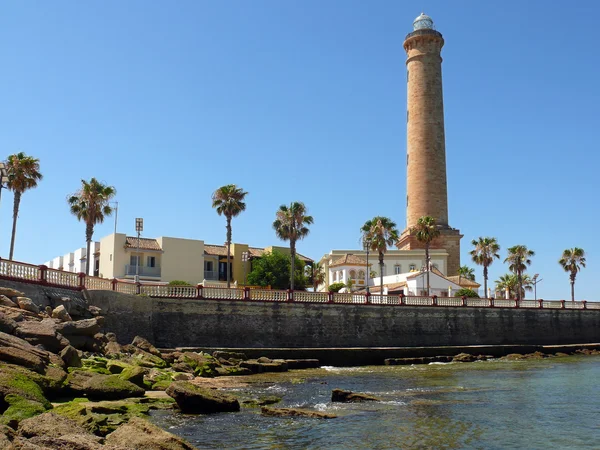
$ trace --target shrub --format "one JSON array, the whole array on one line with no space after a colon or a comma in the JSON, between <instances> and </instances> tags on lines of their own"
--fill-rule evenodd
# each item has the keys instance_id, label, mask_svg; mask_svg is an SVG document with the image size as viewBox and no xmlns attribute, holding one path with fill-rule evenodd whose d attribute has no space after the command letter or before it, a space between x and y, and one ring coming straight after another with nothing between
<instances>
[{"instance_id":1,"label":"shrub","mask_svg":"<svg viewBox=\"0 0 600 450\"><path fill-rule=\"evenodd\" d=\"M338 282L336 283L330 284L328 289L329 291L330 292L336 292L336 293L341 289L347 286L342 282Z\"/></svg>"},{"instance_id":2,"label":"shrub","mask_svg":"<svg viewBox=\"0 0 600 450\"><path fill-rule=\"evenodd\" d=\"M466 288L462 288L455 293L455 297L462 297L475 298L479 298L479 295L474 291L470 289Z\"/></svg>"},{"instance_id":3,"label":"shrub","mask_svg":"<svg viewBox=\"0 0 600 450\"><path fill-rule=\"evenodd\" d=\"M191 284L185 281L181 280L173 280L168 283L169 286L191 286Z\"/></svg>"}]
</instances>

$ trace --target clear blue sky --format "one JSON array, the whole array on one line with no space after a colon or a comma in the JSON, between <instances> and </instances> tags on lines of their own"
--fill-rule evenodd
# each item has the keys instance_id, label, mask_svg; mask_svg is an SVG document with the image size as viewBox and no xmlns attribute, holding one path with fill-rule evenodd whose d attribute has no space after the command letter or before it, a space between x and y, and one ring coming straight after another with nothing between
<instances>
[{"instance_id":1,"label":"clear blue sky","mask_svg":"<svg viewBox=\"0 0 600 450\"><path fill-rule=\"evenodd\" d=\"M39 158L45 177L38 188L23 195L14 259L38 263L84 246L84 226L68 213L65 197L77 189L81 178L96 177L118 188L119 231L134 234L134 217L145 217L145 235L195 238L220 245L225 239L225 220L211 209L210 193L223 184L236 183L248 191L247 211L233 221L233 240L255 246L282 245L270 227L279 204L303 200L316 220L309 237L299 244L299 251L316 259L332 249L358 247L360 225L375 215L389 215L403 230L405 223L406 82L403 40L421 10L430 15L446 41L443 66L449 191L450 224L463 232L462 262L467 263L471 240L483 234L498 237L503 257L491 267L491 281L506 271L505 248L522 243L537 251L530 272L542 274L537 296L556 299L569 297L568 275L556 264L564 248L582 246L588 254L588 267L577 277L577 297L600 300L597 277L600 257L598 194L600 69L597 27L600 3L594 1L568 2L396 1L239 1L221 2L196 1L4 2L0 6L0 147L5 155L21 150ZM0 255L8 256L13 195L3 190L0 211ZM95 239L113 232L113 221L96 227Z\"/></svg>"}]
</instances>

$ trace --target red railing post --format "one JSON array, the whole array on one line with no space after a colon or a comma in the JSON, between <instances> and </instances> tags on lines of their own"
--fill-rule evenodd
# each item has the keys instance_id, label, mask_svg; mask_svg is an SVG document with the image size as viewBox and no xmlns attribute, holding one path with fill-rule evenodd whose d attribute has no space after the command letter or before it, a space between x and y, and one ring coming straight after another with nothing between
<instances>
[{"instance_id":1,"label":"red railing post","mask_svg":"<svg viewBox=\"0 0 600 450\"><path fill-rule=\"evenodd\" d=\"M79 283L79 289L81 290L85 288L85 284L86 274L82 272L80 272L78 273Z\"/></svg>"},{"instance_id":2,"label":"red railing post","mask_svg":"<svg viewBox=\"0 0 600 450\"><path fill-rule=\"evenodd\" d=\"M400 294L400 305L404 305L406 304L405 300L405 296L402 292L402 294Z\"/></svg>"},{"instance_id":3,"label":"red railing post","mask_svg":"<svg viewBox=\"0 0 600 450\"><path fill-rule=\"evenodd\" d=\"M434 295L432 297L432 306L437 306L437 297L438 296Z\"/></svg>"},{"instance_id":4,"label":"red railing post","mask_svg":"<svg viewBox=\"0 0 600 450\"><path fill-rule=\"evenodd\" d=\"M40 265L39 268L39 276L38 281L42 284L46 284L47 282L46 276L47 274L48 267L44 265Z\"/></svg>"},{"instance_id":5,"label":"red railing post","mask_svg":"<svg viewBox=\"0 0 600 450\"><path fill-rule=\"evenodd\" d=\"M462 296L461 299L462 303L461 306L467 306L466 300L466 296Z\"/></svg>"},{"instance_id":6,"label":"red railing post","mask_svg":"<svg viewBox=\"0 0 600 450\"><path fill-rule=\"evenodd\" d=\"M365 293L365 304L369 304L371 303L370 296L371 296L370 292L366 292L368 293Z\"/></svg>"},{"instance_id":7,"label":"red railing post","mask_svg":"<svg viewBox=\"0 0 600 450\"><path fill-rule=\"evenodd\" d=\"M543 301L544 300L540 299L538 301L539 306L538 306L541 310L543 307Z\"/></svg>"},{"instance_id":8,"label":"red railing post","mask_svg":"<svg viewBox=\"0 0 600 450\"><path fill-rule=\"evenodd\" d=\"M202 291L203 287L202 284L197 284L196 289L196 298L198 299L202 299Z\"/></svg>"},{"instance_id":9,"label":"red railing post","mask_svg":"<svg viewBox=\"0 0 600 450\"><path fill-rule=\"evenodd\" d=\"M118 283L117 279L113 278L114 279L111 279L112 290L115 291L117 290L117 281Z\"/></svg>"},{"instance_id":10,"label":"red railing post","mask_svg":"<svg viewBox=\"0 0 600 450\"><path fill-rule=\"evenodd\" d=\"M138 282L134 284L136 284L136 294L139 295L141 291L141 284L142 283Z\"/></svg>"},{"instance_id":11,"label":"red railing post","mask_svg":"<svg viewBox=\"0 0 600 450\"><path fill-rule=\"evenodd\" d=\"M293 291L290 289L288 289L288 300L289 302L293 302L294 300L294 291Z\"/></svg>"},{"instance_id":12,"label":"red railing post","mask_svg":"<svg viewBox=\"0 0 600 450\"><path fill-rule=\"evenodd\" d=\"M515 307L514 305L515 308L519 308L519 302L518 298L516 298L514 299L515 303Z\"/></svg>"},{"instance_id":13,"label":"red railing post","mask_svg":"<svg viewBox=\"0 0 600 450\"><path fill-rule=\"evenodd\" d=\"M564 300L559 301L561 302L561 309L565 309L565 300Z\"/></svg>"},{"instance_id":14,"label":"red railing post","mask_svg":"<svg viewBox=\"0 0 600 450\"><path fill-rule=\"evenodd\" d=\"M334 293L331 291L329 291L328 294L328 303L334 303Z\"/></svg>"},{"instance_id":15,"label":"red railing post","mask_svg":"<svg viewBox=\"0 0 600 450\"><path fill-rule=\"evenodd\" d=\"M243 299L245 300L249 300L250 298L250 288L246 287L244 287L244 294Z\"/></svg>"},{"instance_id":16,"label":"red railing post","mask_svg":"<svg viewBox=\"0 0 600 450\"><path fill-rule=\"evenodd\" d=\"M585 300L582 301L584 311L586 308L587 310L587 301Z\"/></svg>"},{"instance_id":17,"label":"red railing post","mask_svg":"<svg viewBox=\"0 0 600 450\"><path fill-rule=\"evenodd\" d=\"M487 299L489 300L489 307L493 308L494 306L494 299L492 298Z\"/></svg>"}]
</instances>

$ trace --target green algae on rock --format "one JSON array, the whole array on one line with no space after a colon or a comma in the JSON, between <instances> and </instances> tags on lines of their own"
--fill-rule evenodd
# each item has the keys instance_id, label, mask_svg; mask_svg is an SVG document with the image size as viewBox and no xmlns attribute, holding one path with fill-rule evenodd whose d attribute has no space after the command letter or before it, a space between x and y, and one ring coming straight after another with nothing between
<instances>
[{"instance_id":1,"label":"green algae on rock","mask_svg":"<svg viewBox=\"0 0 600 450\"><path fill-rule=\"evenodd\" d=\"M238 401L235 397L210 389L207 389L185 381L178 381L172 383L166 391L166 394L174 398L181 411L185 413L205 413L228 412L235 412L240 410L240 405Z\"/></svg>"}]
</instances>

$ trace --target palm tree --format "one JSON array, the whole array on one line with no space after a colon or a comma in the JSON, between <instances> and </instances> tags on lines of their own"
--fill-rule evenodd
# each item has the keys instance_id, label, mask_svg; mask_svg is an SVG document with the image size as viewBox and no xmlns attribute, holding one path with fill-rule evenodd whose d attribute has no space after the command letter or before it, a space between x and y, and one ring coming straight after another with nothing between
<instances>
[{"instance_id":1,"label":"palm tree","mask_svg":"<svg viewBox=\"0 0 600 450\"><path fill-rule=\"evenodd\" d=\"M212 195L212 207L216 209L218 215L225 215L226 219L227 241L227 288L230 288L231 279L230 260L230 249L232 237L232 231L231 222L232 218L237 216L246 209L246 205L244 201L247 192L233 184L229 184L218 188Z\"/></svg>"},{"instance_id":2,"label":"palm tree","mask_svg":"<svg viewBox=\"0 0 600 450\"><path fill-rule=\"evenodd\" d=\"M86 243L87 245L85 273L89 275L90 260L92 259L91 250L91 243L95 225L102 223L106 217L112 215L113 209L110 205L110 201L116 194L116 189L112 186L108 186L94 178L89 181L81 180L82 186L78 191L67 198L71 213L76 216L78 220L86 222Z\"/></svg>"},{"instance_id":3,"label":"palm tree","mask_svg":"<svg viewBox=\"0 0 600 450\"><path fill-rule=\"evenodd\" d=\"M519 283L519 280L516 274L505 274L500 276L496 282L495 290L500 292L504 291L508 287L509 289L509 296L512 298L517 296L517 292ZM522 274L522 283L521 296L524 297L526 291L533 291L533 286L532 288L533 283L532 279L526 274Z\"/></svg>"},{"instance_id":4,"label":"palm tree","mask_svg":"<svg viewBox=\"0 0 600 450\"><path fill-rule=\"evenodd\" d=\"M430 216L423 216L418 219L416 226L411 228L411 233L414 233L418 241L425 245L425 251L427 271L427 294L429 297L430 291L430 261L429 250L432 241L440 235L440 231L436 224L435 219Z\"/></svg>"},{"instance_id":5,"label":"palm tree","mask_svg":"<svg viewBox=\"0 0 600 450\"><path fill-rule=\"evenodd\" d=\"M316 292L319 285L325 283L326 276L324 268L322 264L318 262L314 262L311 268L311 272L313 284L314 292Z\"/></svg>"},{"instance_id":6,"label":"palm tree","mask_svg":"<svg viewBox=\"0 0 600 450\"><path fill-rule=\"evenodd\" d=\"M575 280L577 274L581 269L586 267L586 262L585 253L583 249L575 247L571 249L565 249L560 260L559 259L559 263L566 272L570 272L571 296L573 301L575 300L574 291Z\"/></svg>"},{"instance_id":7,"label":"palm tree","mask_svg":"<svg viewBox=\"0 0 600 450\"><path fill-rule=\"evenodd\" d=\"M272 225L276 233L277 237L283 240L289 240L290 244L291 265L290 282L290 289L294 291L295 260L296 252L296 244L297 240L301 240L308 235L310 231L308 225L313 224L314 220L312 216L308 215L306 206L301 202L292 202L289 206L281 205L276 213L276 219Z\"/></svg>"},{"instance_id":8,"label":"palm tree","mask_svg":"<svg viewBox=\"0 0 600 450\"><path fill-rule=\"evenodd\" d=\"M8 177L7 188L13 191L14 195L12 232L9 255L9 260L13 259L17 219L22 195L25 191L37 187L37 184L43 177L40 171L39 159L26 155L23 151L9 156L6 163L7 177Z\"/></svg>"},{"instance_id":9,"label":"palm tree","mask_svg":"<svg viewBox=\"0 0 600 450\"><path fill-rule=\"evenodd\" d=\"M484 296L487 296L488 267L494 262L494 258L499 259L500 257L498 253L500 249L500 247L495 237L480 237L476 240L472 240L471 244L475 247L470 253L473 261L477 264L483 266L484 290Z\"/></svg>"},{"instance_id":10,"label":"palm tree","mask_svg":"<svg viewBox=\"0 0 600 450\"><path fill-rule=\"evenodd\" d=\"M381 216L377 216L372 219L365 222L361 229L363 243L369 246L369 249L378 253L379 257L380 275L380 295L383 295L383 276L384 256L388 247L394 245L398 239L398 231L394 222L389 218Z\"/></svg>"},{"instance_id":11,"label":"palm tree","mask_svg":"<svg viewBox=\"0 0 600 450\"><path fill-rule=\"evenodd\" d=\"M458 276L468 280L475 281L475 276L474 269L470 267L466 266L461 266L458 271Z\"/></svg>"},{"instance_id":12,"label":"palm tree","mask_svg":"<svg viewBox=\"0 0 600 450\"><path fill-rule=\"evenodd\" d=\"M518 282L517 299L522 301L523 285L523 273L531 263L531 257L535 255L534 251L530 250L524 245L518 245L508 248L508 255L504 262L509 262L509 269L517 276Z\"/></svg>"}]
</instances>

